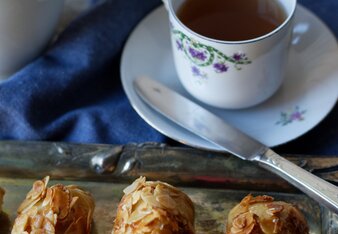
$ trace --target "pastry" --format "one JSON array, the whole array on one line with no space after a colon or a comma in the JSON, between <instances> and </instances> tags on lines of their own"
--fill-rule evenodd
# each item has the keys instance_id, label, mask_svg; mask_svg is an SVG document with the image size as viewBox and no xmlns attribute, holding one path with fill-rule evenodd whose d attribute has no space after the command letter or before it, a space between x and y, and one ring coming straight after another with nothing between
<instances>
[{"instance_id":1,"label":"pastry","mask_svg":"<svg viewBox=\"0 0 338 234\"><path fill-rule=\"evenodd\" d=\"M145 177L141 177L124 190L124 196L119 204L112 234L165 234L194 234L194 207L192 202L188 196L178 189L166 183L158 182L146 181Z\"/></svg>"},{"instance_id":2,"label":"pastry","mask_svg":"<svg viewBox=\"0 0 338 234\"><path fill-rule=\"evenodd\" d=\"M51 234L90 234L92 219L95 205L92 196L75 185L70 185L66 186L59 184L47 188L49 178L47 175L43 180L39 180L34 183L32 188L18 209L18 215L14 223L12 234L42 234L46 233Z\"/></svg>"},{"instance_id":3,"label":"pastry","mask_svg":"<svg viewBox=\"0 0 338 234\"><path fill-rule=\"evenodd\" d=\"M302 213L294 206L288 203L280 201L274 201L274 198L267 196L261 196L253 197L252 195L248 195L237 205L229 212L227 223L227 234L309 234L309 229L307 223Z\"/></svg>"}]
</instances>

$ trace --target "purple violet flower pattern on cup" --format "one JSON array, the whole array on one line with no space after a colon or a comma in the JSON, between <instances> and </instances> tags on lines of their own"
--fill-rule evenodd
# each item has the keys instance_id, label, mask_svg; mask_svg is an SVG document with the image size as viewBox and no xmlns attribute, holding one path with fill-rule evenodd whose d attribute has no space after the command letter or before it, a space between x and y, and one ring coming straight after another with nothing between
<instances>
[{"instance_id":1,"label":"purple violet flower pattern on cup","mask_svg":"<svg viewBox=\"0 0 338 234\"><path fill-rule=\"evenodd\" d=\"M176 48L181 51L183 50L183 45L181 41L177 40L176 41Z\"/></svg>"},{"instance_id":2,"label":"purple violet flower pattern on cup","mask_svg":"<svg viewBox=\"0 0 338 234\"><path fill-rule=\"evenodd\" d=\"M288 112L281 112L280 116L280 120L276 122L276 126L277 125L285 126L292 123L296 121L301 121L305 120L305 119L304 115L306 114L306 110L301 110L298 105L294 109Z\"/></svg>"},{"instance_id":3,"label":"purple violet flower pattern on cup","mask_svg":"<svg viewBox=\"0 0 338 234\"><path fill-rule=\"evenodd\" d=\"M188 51L192 58L202 61L204 61L208 58L207 57L203 51L199 51L194 48L190 47L189 47Z\"/></svg>"},{"instance_id":4,"label":"purple violet flower pattern on cup","mask_svg":"<svg viewBox=\"0 0 338 234\"><path fill-rule=\"evenodd\" d=\"M191 69L193 76L203 79L206 79L207 77L208 76L197 67L196 66L192 66Z\"/></svg>"},{"instance_id":5,"label":"purple violet flower pattern on cup","mask_svg":"<svg viewBox=\"0 0 338 234\"><path fill-rule=\"evenodd\" d=\"M218 50L210 46L201 43L197 41L190 38L182 32L173 28L172 32L175 37L176 46L177 50L185 54L186 58L188 58L194 67L199 69L199 75L197 75L196 70L192 70L194 76L200 76L202 73L202 69L211 66L215 73L225 73L234 68L234 69L238 71L242 70L243 66L253 63L249 59L245 53L241 52L237 52L229 56ZM206 77L206 72L203 72L203 77Z\"/></svg>"},{"instance_id":6,"label":"purple violet flower pattern on cup","mask_svg":"<svg viewBox=\"0 0 338 234\"><path fill-rule=\"evenodd\" d=\"M246 57L244 53L236 53L232 56L235 61L240 61L244 59Z\"/></svg>"},{"instance_id":7,"label":"purple violet flower pattern on cup","mask_svg":"<svg viewBox=\"0 0 338 234\"><path fill-rule=\"evenodd\" d=\"M219 73L223 73L228 71L229 67L230 66L228 66L224 63L215 63L214 62L213 67L215 71L215 72Z\"/></svg>"}]
</instances>

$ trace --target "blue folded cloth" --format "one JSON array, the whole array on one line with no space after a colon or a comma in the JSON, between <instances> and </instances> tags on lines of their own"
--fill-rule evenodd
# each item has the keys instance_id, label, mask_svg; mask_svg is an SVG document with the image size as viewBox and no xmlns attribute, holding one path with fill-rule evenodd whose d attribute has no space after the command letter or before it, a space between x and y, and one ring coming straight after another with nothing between
<instances>
[{"instance_id":1,"label":"blue folded cloth","mask_svg":"<svg viewBox=\"0 0 338 234\"><path fill-rule=\"evenodd\" d=\"M161 3L161 0L109 0L93 9L73 22L60 36L54 45L44 54L0 85L0 139L40 140L78 142L85 143L101 143L124 144L131 142L144 142L149 141L174 143L152 128L141 119L132 108L121 86L119 69L122 49L131 31L144 16ZM338 134L336 130L337 124L338 106L332 113L316 128L301 138L278 148L279 152L286 153L321 154L338 154ZM337 0L327 0L319 3L315 0L303 0L305 5L312 6L314 10L323 9L328 12L319 12L322 17L327 20L337 35L338 31L338 17L332 9L338 10Z\"/></svg>"}]
</instances>

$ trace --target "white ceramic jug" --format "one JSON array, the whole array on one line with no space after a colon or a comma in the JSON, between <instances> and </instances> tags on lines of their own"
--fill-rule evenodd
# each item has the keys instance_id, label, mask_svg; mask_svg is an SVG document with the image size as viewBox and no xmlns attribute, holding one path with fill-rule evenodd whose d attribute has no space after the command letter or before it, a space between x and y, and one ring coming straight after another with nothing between
<instances>
[{"instance_id":1,"label":"white ceramic jug","mask_svg":"<svg viewBox=\"0 0 338 234\"><path fill-rule=\"evenodd\" d=\"M52 37L62 12L64 0L0 0L0 80L5 79L31 61L44 49Z\"/></svg>"}]
</instances>

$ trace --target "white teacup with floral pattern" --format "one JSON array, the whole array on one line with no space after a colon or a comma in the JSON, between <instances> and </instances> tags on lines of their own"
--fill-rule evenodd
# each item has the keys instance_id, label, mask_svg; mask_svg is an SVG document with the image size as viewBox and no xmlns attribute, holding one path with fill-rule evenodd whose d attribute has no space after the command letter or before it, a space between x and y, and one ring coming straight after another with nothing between
<instances>
[{"instance_id":1,"label":"white teacup with floral pattern","mask_svg":"<svg viewBox=\"0 0 338 234\"><path fill-rule=\"evenodd\" d=\"M284 9L287 15L285 20L281 25L271 32L258 38L242 41L223 41L217 40L200 35L192 31L181 22L176 15L177 10L185 0L163 0L169 13L173 52L176 69L180 80L187 91L196 98L203 102L216 107L233 109L249 107L261 103L273 95L281 85L283 81L287 64L288 52L291 40L292 30L292 21L297 4L297 0L276 0Z\"/></svg>"}]
</instances>

